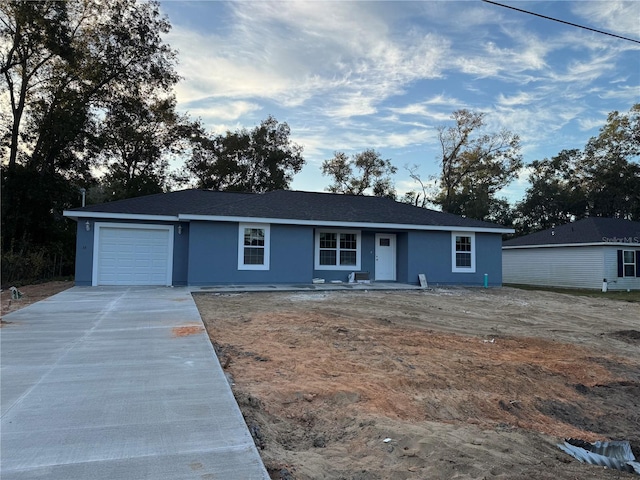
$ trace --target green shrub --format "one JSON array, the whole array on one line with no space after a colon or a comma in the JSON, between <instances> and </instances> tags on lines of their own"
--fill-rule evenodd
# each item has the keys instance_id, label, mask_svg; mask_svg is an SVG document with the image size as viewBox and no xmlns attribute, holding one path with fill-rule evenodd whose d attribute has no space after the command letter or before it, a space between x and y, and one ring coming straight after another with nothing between
<instances>
[{"instance_id":1,"label":"green shrub","mask_svg":"<svg viewBox=\"0 0 640 480\"><path fill-rule=\"evenodd\" d=\"M65 254L61 246L39 247L26 245L17 247L12 244L10 249L2 251L1 258L1 282L3 286L16 285L22 285L41 282L50 279L72 275L74 266L72 252Z\"/></svg>"}]
</instances>

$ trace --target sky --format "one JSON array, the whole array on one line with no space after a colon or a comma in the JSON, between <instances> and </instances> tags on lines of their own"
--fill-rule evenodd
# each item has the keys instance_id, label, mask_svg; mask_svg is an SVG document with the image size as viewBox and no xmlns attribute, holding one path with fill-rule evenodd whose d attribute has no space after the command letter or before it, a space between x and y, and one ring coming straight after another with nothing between
<instances>
[{"instance_id":1,"label":"sky","mask_svg":"<svg viewBox=\"0 0 640 480\"><path fill-rule=\"evenodd\" d=\"M321 163L339 151L351 155L373 147L398 168L394 181L399 194L417 188L405 167L415 166L422 179L438 173L438 127L452 125L451 113L462 108L485 113L486 133L506 129L520 136L524 164L556 155L563 149L583 148L590 137L596 136L611 111L628 112L634 103L640 103L640 44L611 37L476 0L470 1L263 1L161 1L161 9L173 27L164 40L178 51L178 72L182 78L176 89L178 110L200 120L214 134L254 127L270 115L290 126L292 141L304 146L305 168L293 178L291 189L322 192L332 181L321 174ZM640 1L504 1L500 3L640 41ZM527 184L528 170L524 168L519 178L500 193L513 203L521 199Z\"/></svg>"}]
</instances>

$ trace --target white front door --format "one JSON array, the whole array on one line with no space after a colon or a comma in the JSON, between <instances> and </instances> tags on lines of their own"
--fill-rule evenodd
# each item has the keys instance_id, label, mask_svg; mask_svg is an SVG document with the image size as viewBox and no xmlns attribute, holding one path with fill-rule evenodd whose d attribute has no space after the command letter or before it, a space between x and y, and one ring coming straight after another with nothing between
<instances>
[{"instance_id":1,"label":"white front door","mask_svg":"<svg viewBox=\"0 0 640 480\"><path fill-rule=\"evenodd\" d=\"M396 281L396 234L375 234L375 280L388 281Z\"/></svg>"}]
</instances>

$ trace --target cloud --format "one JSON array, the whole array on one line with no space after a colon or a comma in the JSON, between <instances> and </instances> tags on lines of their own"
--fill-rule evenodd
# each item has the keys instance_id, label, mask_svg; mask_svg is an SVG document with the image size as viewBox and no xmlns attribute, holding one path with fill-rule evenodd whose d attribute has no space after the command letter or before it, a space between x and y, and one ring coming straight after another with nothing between
<instances>
[{"instance_id":1,"label":"cloud","mask_svg":"<svg viewBox=\"0 0 640 480\"><path fill-rule=\"evenodd\" d=\"M603 91L599 96L604 99L619 99L624 101L630 104L634 103L638 103L638 93L640 90L640 85L623 85L619 86L615 89Z\"/></svg>"},{"instance_id":2,"label":"cloud","mask_svg":"<svg viewBox=\"0 0 640 480\"><path fill-rule=\"evenodd\" d=\"M614 55L600 53L599 55L595 55L584 61L575 60L569 62L564 73L556 74L552 74L551 77L553 80L566 83L581 84L589 83L608 74L615 69L615 62L612 57Z\"/></svg>"},{"instance_id":3,"label":"cloud","mask_svg":"<svg viewBox=\"0 0 640 480\"><path fill-rule=\"evenodd\" d=\"M317 87L318 81L308 72L300 71L295 74L286 74L286 68L281 71L273 64L257 59L255 55L243 55L231 49L226 40L213 35L208 35L191 31L181 31L176 27L176 34L169 40L181 51L178 71L185 79L178 85L176 90L178 101L182 103L190 103L212 98L237 99L265 98L277 100L285 105L294 106L303 103Z\"/></svg>"},{"instance_id":4,"label":"cloud","mask_svg":"<svg viewBox=\"0 0 640 480\"><path fill-rule=\"evenodd\" d=\"M396 114L410 116L416 116L439 122L446 122L451 120L451 111L443 112L436 111L430 108L430 104L427 102L421 102L419 103L409 104L402 107L389 107L388 110Z\"/></svg>"},{"instance_id":5,"label":"cloud","mask_svg":"<svg viewBox=\"0 0 640 480\"><path fill-rule=\"evenodd\" d=\"M537 100L537 96L530 92L524 92L520 91L516 94L508 97L500 93L498 97L498 104L503 106L507 106L526 105L530 104Z\"/></svg>"},{"instance_id":6,"label":"cloud","mask_svg":"<svg viewBox=\"0 0 640 480\"><path fill-rule=\"evenodd\" d=\"M293 142L304 146L304 156L308 163L318 165L326 158L330 158L333 152L336 148L332 143L328 143L327 138L331 135L326 129L316 128L311 129L305 128L292 128L291 139Z\"/></svg>"},{"instance_id":7,"label":"cloud","mask_svg":"<svg viewBox=\"0 0 640 480\"><path fill-rule=\"evenodd\" d=\"M412 129L406 132L394 132L387 135L383 140L387 144L383 145L386 147L401 148L413 145L420 145L428 142L433 135L433 131L428 129Z\"/></svg>"},{"instance_id":8,"label":"cloud","mask_svg":"<svg viewBox=\"0 0 640 480\"><path fill-rule=\"evenodd\" d=\"M195 108L188 108L188 112L193 116L201 118L205 121L212 120L220 120L224 121L237 120L245 115L262 109L262 107L256 103L241 101L214 101L212 105L207 105L211 102L204 101L194 103Z\"/></svg>"},{"instance_id":9,"label":"cloud","mask_svg":"<svg viewBox=\"0 0 640 480\"><path fill-rule=\"evenodd\" d=\"M640 16L640 3L636 1L613 0L609 0L605 2L575 2L572 7L572 12L587 21L589 26L594 28L605 29L611 33L624 36L628 35L637 40L640 40L640 33L638 28Z\"/></svg>"},{"instance_id":10,"label":"cloud","mask_svg":"<svg viewBox=\"0 0 640 480\"><path fill-rule=\"evenodd\" d=\"M330 117L349 117L370 115L377 112L374 99L369 95L361 91L347 92L333 96L333 104L328 106L323 113Z\"/></svg>"},{"instance_id":11,"label":"cloud","mask_svg":"<svg viewBox=\"0 0 640 480\"><path fill-rule=\"evenodd\" d=\"M520 30L509 31L508 29L502 29L513 42L513 47L501 47L491 40L476 44L464 43L464 50L459 50L456 55L451 58L451 68L458 70L463 73L478 78L496 77L518 81L524 84L528 83L533 79L530 72L541 72L548 67L546 59L547 54L552 50L552 45L548 41L544 41L531 34L527 35Z\"/></svg>"},{"instance_id":12,"label":"cloud","mask_svg":"<svg viewBox=\"0 0 640 480\"><path fill-rule=\"evenodd\" d=\"M605 113L603 117L596 118L590 117L583 117L578 119L578 123L580 130L585 131L594 130L592 129L601 128L605 124L607 115Z\"/></svg>"},{"instance_id":13,"label":"cloud","mask_svg":"<svg viewBox=\"0 0 640 480\"><path fill-rule=\"evenodd\" d=\"M451 121L451 115L453 111L464 108L468 108L466 102L458 98L442 94L438 94L419 102L407 104L403 106L387 107L387 110L394 114L390 120L396 123L407 124L415 124L415 122L409 122L400 117L416 117L426 122L434 122L438 124L446 123Z\"/></svg>"},{"instance_id":14,"label":"cloud","mask_svg":"<svg viewBox=\"0 0 640 480\"><path fill-rule=\"evenodd\" d=\"M177 26L167 39L180 50L180 71L185 79L177 88L178 101L188 103L207 98L225 98L273 101L288 107L300 106L315 98L322 98L328 107L322 111L327 117L349 117L376 113L378 103L391 96L402 94L406 85L417 79L438 78L441 74L440 62L448 47L447 41L436 35L415 30L400 36L392 35L386 19L368 6L357 2L337 2L331 4L331 13L328 19L326 4L315 2L237 2L229 5L233 21L226 34L198 33Z\"/></svg>"}]
</instances>

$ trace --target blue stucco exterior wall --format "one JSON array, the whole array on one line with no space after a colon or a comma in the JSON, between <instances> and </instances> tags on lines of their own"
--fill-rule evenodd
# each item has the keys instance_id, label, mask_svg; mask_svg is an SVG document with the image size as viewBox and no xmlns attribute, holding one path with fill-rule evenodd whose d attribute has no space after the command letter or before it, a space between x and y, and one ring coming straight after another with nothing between
<instances>
[{"instance_id":1,"label":"blue stucco exterior wall","mask_svg":"<svg viewBox=\"0 0 640 480\"><path fill-rule=\"evenodd\" d=\"M413 280L409 282L409 246L408 242L409 234L408 232L402 232L397 234L396 240L397 256L396 270L397 276L397 281L403 283L414 283ZM417 284L417 276L415 280Z\"/></svg>"},{"instance_id":2,"label":"blue stucco exterior wall","mask_svg":"<svg viewBox=\"0 0 640 480\"><path fill-rule=\"evenodd\" d=\"M93 249L94 239L94 228L86 232L86 219L77 222L76 247L75 278L74 282L76 286L92 286ZM90 224L93 225L94 221L90 219Z\"/></svg>"},{"instance_id":3,"label":"blue stucco exterior wall","mask_svg":"<svg viewBox=\"0 0 640 480\"><path fill-rule=\"evenodd\" d=\"M477 265L477 273L483 277L485 273L488 274L489 286L502 286L502 235L498 234L476 233L476 240L478 243L478 251L476 259ZM475 281L479 280L476 276Z\"/></svg>"},{"instance_id":4,"label":"blue stucco exterior wall","mask_svg":"<svg viewBox=\"0 0 640 480\"><path fill-rule=\"evenodd\" d=\"M239 224L235 222L213 222L197 221L177 223L130 221L119 220L114 223L157 224L174 224L173 285L194 285L271 283L308 284L315 277L323 278L328 282L335 280L347 281L350 270L314 270L315 242L315 230L313 226L284 225L271 224L270 229L270 270L238 270L238 246ZM375 279L375 233L394 233L396 237L396 282L418 284L418 273L424 273L430 285L483 285L484 273L488 274L490 286L499 286L502 282L502 242L500 234L475 233L476 273L457 273L452 271L452 239L450 231L399 231L370 229L361 231L361 262L360 271L369 271L371 280ZM85 228L86 219L82 219L77 225L75 283L80 286L90 286L92 281L94 228L87 232ZM88 219L92 227L96 220ZM178 234L178 224L182 227Z\"/></svg>"},{"instance_id":5,"label":"blue stucco exterior wall","mask_svg":"<svg viewBox=\"0 0 640 480\"><path fill-rule=\"evenodd\" d=\"M407 276L398 280L407 283L418 283L418 274L424 273L429 284L482 286L484 282L484 273L488 274L489 286L500 286L502 282L502 269L501 250L502 240L500 234L480 233L475 233L476 263L475 273L452 272L452 233L447 231L439 232L417 231L408 233L407 244Z\"/></svg>"},{"instance_id":6,"label":"blue stucco exterior wall","mask_svg":"<svg viewBox=\"0 0 640 480\"><path fill-rule=\"evenodd\" d=\"M184 286L188 285L188 266L189 244L189 238L190 232L189 223L181 223L179 224L175 224L174 233L174 244L173 267L172 277L174 286ZM180 232L178 226L180 226Z\"/></svg>"},{"instance_id":7,"label":"blue stucco exterior wall","mask_svg":"<svg viewBox=\"0 0 640 480\"><path fill-rule=\"evenodd\" d=\"M309 283L313 277L314 233L312 228L304 226L278 225L271 225L271 269L274 273L274 278L282 282ZM292 280L283 280L288 278Z\"/></svg>"},{"instance_id":8,"label":"blue stucco exterior wall","mask_svg":"<svg viewBox=\"0 0 640 480\"><path fill-rule=\"evenodd\" d=\"M311 283L313 271L313 228L304 226L270 225L270 270L238 270L239 224L234 222L192 222L190 227L188 281L190 285L233 284L274 283Z\"/></svg>"}]
</instances>

